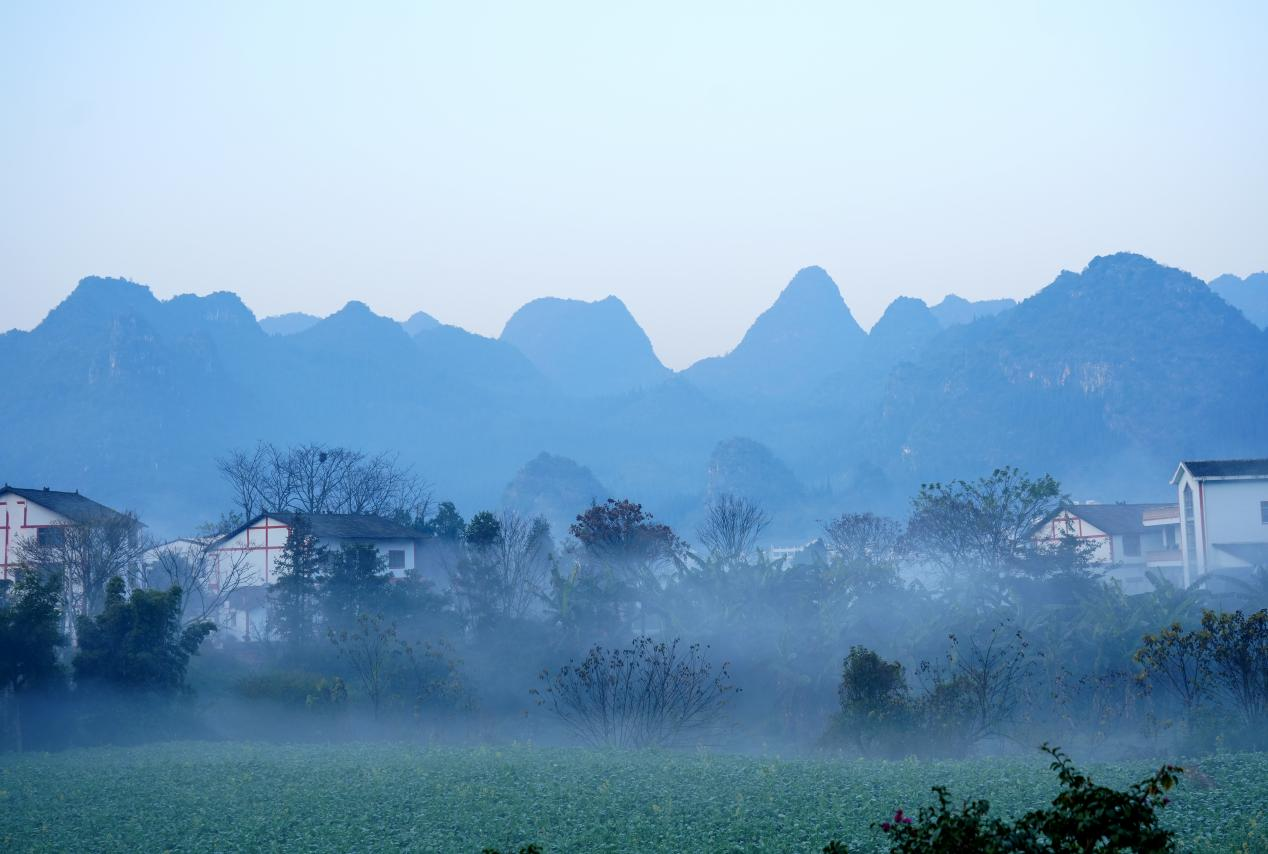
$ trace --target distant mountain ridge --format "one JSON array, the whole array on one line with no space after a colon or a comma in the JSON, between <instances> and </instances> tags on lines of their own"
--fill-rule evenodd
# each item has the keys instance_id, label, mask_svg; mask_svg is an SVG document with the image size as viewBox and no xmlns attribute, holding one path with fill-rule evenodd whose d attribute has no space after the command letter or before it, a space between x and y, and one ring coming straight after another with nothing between
<instances>
[{"instance_id":1,"label":"distant mountain ridge","mask_svg":"<svg viewBox=\"0 0 1268 854\"><path fill-rule=\"evenodd\" d=\"M543 298L531 301L515 312L505 325L499 339L518 348L540 372L568 393L584 396L624 393L653 386L668 379L671 374L654 353L650 339L634 319L622 301L613 295L594 302L555 298Z\"/></svg>"},{"instance_id":2,"label":"distant mountain ridge","mask_svg":"<svg viewBox=\"0 0 1268 854\"><path fill-rule=\"evenodd\" d=\"M215 456L262 439L283 444L315 440L398 454L467 514L512 498L525 508L546 507L561 525L575 497L597 489L640 500L666 522L690 527L706 497L721 490L768 493L782 536L812 535L813 521L848 508L903 514L906 499L921 481L977 475L1006 463L1056 475L1080 498L1148 500L1165 497L1168 468L1181 456L1268 455L1268 334L1193 275L1126 253L1093 259L1080 273L1064 272L1028 300L963 322L946 320L920 300L899 297L865 334L825 270L801 270L731 352L673 374L659 362L646 335L620 301L535 300L494 340L419 315L402 325L357 301L290 334L273 334L230 292L157 300L148 288L120 279L87 278L33 330L0 335L0 363L6 364L6 427L23 440L0 448L0 479L76 489L114 506L139 510L155 529L181 533L227 509L228 498L215 472Z\"/></svg>"},{"instance_id":3,"label":"distant mountain ridge","mask_svg":"<svg viewBox=\"0 0 1268 854\"><path fill-rule=\"evenodd\" d=\"M1081 273L1063 272L1051 284L1010 311L939 335L920 361L897 369L884 408L893 450L936 477L950 477L957 468L983 469L1004 458L1029 466L1052 468L1053 451L1080 437L1063 469L1089 485L1145 475L1137 470L1185 455L1262 454L1268 451L1268 394L1263 372L1268 365L1266 336L1197 278L1138 255L1125 253L1093 259Z\"/></svg>"},{"instance_id":4,"label":"distant mountain ridge","mask_svg":"<svg viewBox=\"0 0 1268 854\"><path fill-rule=\"evenodd\" d=\"M271 335L289 335L304 331L319 322L321 318L302 312L289 312L279 315L270 316L259 319L259 326L267 333Z\"/></svg>"},{"instance_id":5,"label":"distant mountain ridge","mask_svg":"<svg viewBox=\"0 0 1268 854\"><path fill-rule=\"evenodd\" d=\"M939 303L931 308L931 312L943 327L969 323L980 318L993 316L1014 307L1017 303L1015 299L1007 298L990 300L970 301L950 293Z\"/></svg>"},{"instance_id":6,"label":"distant mountain ridge","mask_svg":"<svg viewBox=\"0 0 1268 854\"><path fill-rule=\"evenodd\" d=\"M1221 275L1209 283L1210 288L1227 302L1238 309L1253 323L1263 329L1268 327L1268 272L1258 272L1243 279L1230 274Z\"/></svg>"},{"instance_id":7,"label":"distant mountain ridge","mask_svg":"<svg viewBox=\"0 0 1268 854\"><path fill-rule=\"evenodd\" d=\"M857 355L866 335L854 318L834 281L821 267L814 266L801 269L783 290L773 305L758 317L735 348L725 355L701 360L684 371L684 376L707 392L726 397L741 397L755 394L781 396L803 392L833 373L846 367Z\"/></svg>"}]
</instances>

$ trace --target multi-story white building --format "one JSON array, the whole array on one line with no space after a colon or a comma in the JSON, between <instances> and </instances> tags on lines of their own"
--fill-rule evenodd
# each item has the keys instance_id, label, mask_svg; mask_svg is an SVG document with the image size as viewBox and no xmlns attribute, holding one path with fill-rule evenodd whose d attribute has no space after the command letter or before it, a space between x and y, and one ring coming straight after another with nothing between
<instances>
[{"instance_id":1,"label":"multi-story white building","mask_svg":"<svg viewBox=\"0 0 1268 854\"><path fill-rule=\"evenodd\" d=\"M1194 578L1208 574L1227 577L1252 568L1268 566L1268 459L1184 461L1180 463L1171 482L1176 487L1179 500L1180 542L1184 569L1188 576Z\"/></svg>"},{"instance_id":2,"label":"multi-story white building","mask_svg":"<svg viewBox=\"0 0 1268 854\"><path fill-rule=\"evenodd\" d=\"M224 583L227 576L233 574L236 587L227 604L228 613L221 618L222 627L243 640L260 639L265 631L268 586L277 580L277 561L301 515L287 512L273 512L260 515L208 545L212 566L212 586ZM320 547L335 551L346 545L373 547L381 556L393 577L400 578L422 569L422 554L427 539L416 530L379 516L356 514L303 514L302 518Z\"/></svg>"}]
</instances>

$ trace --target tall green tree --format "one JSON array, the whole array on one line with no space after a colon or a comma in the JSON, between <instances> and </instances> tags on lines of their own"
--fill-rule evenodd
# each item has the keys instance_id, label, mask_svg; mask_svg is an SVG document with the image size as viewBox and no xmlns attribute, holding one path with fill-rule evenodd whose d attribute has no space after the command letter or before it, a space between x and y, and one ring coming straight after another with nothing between
<instances>
[{"instance_id":1,"label":"tall green tree","mask_svg":"<svg viewBox=\"0 0 1268 854\"><path fill-rule=\"evenodd\" d=\"M320 580L321 609L327 626L338 629L351 627L361 614L382 611L387 605L387 594L391 575L383 555L371 544L344 544L338 551L326 553Z\"/></svg>"},{"instance_id":2,"label":"tall green tree","mask_svg":"<svg viewBox=\"0 0 1268 854\"><path fill-rule=\"evenodd\" d=\"M45 577L36 570L19 571L11 589L0 604L0 696L9 700L12 741L19 751L23 745L23 703L25 696L38 690L55 686L64 681L65 674L58 658L58 648L66 642L61 630L62 616L60 607L63 585L61 578L55 575Z\"/></svg>"},{"instance_id":3,"label":"tall green tree","mask_svg":"<svg viewBox=\"0 0 1268 854\"><path fill-rule=\"evenodd\" d=\"M497 570L498 547L502 538L501 524L496 515L487 510L476 513L465 527L462 538L464 546L450 574L450 582L460 609L468 623L480 630L487 629L499 616L498 602L504 598L503 582Z\"/></svg>"},{"instance_id":4,"label":"tall green tree","mask_svg":"<svg viewBox=\"0 0 1268 854\"><path fill-rule=\"evenodd\" d=\"M72 662L77 682L105 684L118 688L176 693L184 689L188 662L204 640L217 627L209 622L198 622L182 628L181 618L182 594L178 587L162 591L137 589L126 597L123 580L115 576L107 585L103 611L95 617L80 617L77 623L79 648Z\"/></svg>"},{"instance_id":5,"label":"tall green tree","mask_svg":"<svg viewBox=\"0 0 1268 854\"><path fill-rule=\"evenodd\" d=\"M453 502L445 501L438 506L436 515L430 521L431 532L438 539L449 542L457 542L464 536L466 525Z\"/></svg>"},{"instance_id":6,"label":"tall green tree","mask_svg":"<svg viewBox=\"0 0 1268 854\"><path fill-rule=\"evenodd\" d=\"M948 589L960 592L986 608L998 603L1027 580L1046 580L1086 576L1090 563L1090 550L1072 541L1049 547L1039 546L1032 538L1036 525L1056 512L1067 499L1056 480L1049 475L1033 478L1014 467L1003 467L978 480L924 484L914 499L907 540L918 558L941 571Z\"/></svg>"},{"instance_id":7,"label":"tall green tree","mask_svg":"<svg viewBox=\"0 0 1268 854\"><path fill-rule=\"evenodd\" d=\"M318 585L326 560L327 550L319 542L306 518L301 515L296 517L285 545L275 564L276 578L270 589L270 632L294 648L313 643L317 637L317 624L320 606Z\"/></svg>"},{"instance_id":8,"label":"tall green tree","mask_svg":"<svg viewBox=\"0 0 1268 854\"><path fill-rule=\"evenodd\" d=\"M569 530L579 545L582 569L600 576L598 587L618 597L619 611L629 617L637 610L641 627L646 628L646 618L649 612L666 617L663 600L664 586L669 570L685 551L685 546L669 526L655 521L652 514L644 510L642 505L626 499L609 499L605 503L593 504L575 519Z\"/></svg>"}]
</instances>

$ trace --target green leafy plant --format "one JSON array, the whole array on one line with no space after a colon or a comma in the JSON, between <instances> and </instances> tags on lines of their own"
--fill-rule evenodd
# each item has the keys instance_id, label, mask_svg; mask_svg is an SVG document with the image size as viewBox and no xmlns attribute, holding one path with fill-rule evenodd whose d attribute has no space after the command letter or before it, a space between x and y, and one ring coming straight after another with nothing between
<instances>
[{"instance_id":1,"label":"green leafy plant","mask_svg":"<svg viewBox=\"0 0 1268 854\"><path fill-rule=\"evenodd\" d=\"M1170 802L1165 793L1174 787L1182 768L1169 764L1123 791L1099 785L1075 769L1068 757L1058 748L1045 745L1041 748L1053 758L1050 767L1057 773L1063 788L1048 808L1031 811L1012 823L989 815L990 803L984 799L964 802L958 809L953 809L948 788L934 785L937 805L922 807L914 818L898 808L893 817L879 824L879 829L889 838L891 854L937 854L1026 852L1030 854L1082 854L1086 852L1135 852L1139 854L1163 854L1177 850L1173 831L1160 827L1157 810ZM846 847L835 841L822 850L827 854L844 854Z\"/></svg>"}]
</instances>

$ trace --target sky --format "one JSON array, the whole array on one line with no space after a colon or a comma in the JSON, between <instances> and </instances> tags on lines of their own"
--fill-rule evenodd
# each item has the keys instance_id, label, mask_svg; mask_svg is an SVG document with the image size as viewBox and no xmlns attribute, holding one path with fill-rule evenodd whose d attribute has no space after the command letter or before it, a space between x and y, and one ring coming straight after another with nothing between
<instances>
[{"instance_id":1,"label":"sky","mask_svg":"<svg viewBox=\"0 0 1268 854\"><path fill-rule=\"evenodd\" d=\"M482 334L497 335L515 308L540 296L623 299L671 368L729 350L801 266L825 266L865 328L898 296L1024 297L1101 253L1135 250L1208 279L1224 272L1245 275L1268 267L1268 6L1264 3L509 3L12 3L0 7L0 329L32 327L86 275L118 275L149 285L159 297L232 289L261 317L293 310L325 315L354 298L398 319L420 310Z\"/></svg>"}]
</instances>

